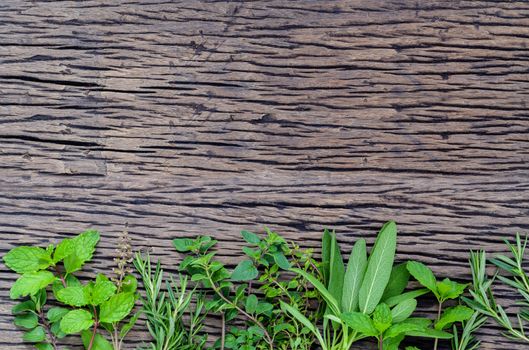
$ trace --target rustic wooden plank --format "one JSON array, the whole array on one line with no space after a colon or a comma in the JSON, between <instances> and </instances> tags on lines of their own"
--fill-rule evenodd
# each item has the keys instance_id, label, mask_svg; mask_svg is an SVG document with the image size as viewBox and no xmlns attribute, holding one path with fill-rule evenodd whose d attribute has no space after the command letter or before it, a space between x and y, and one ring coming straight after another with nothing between
<instances>
[{"instance_id":1,"label":"rustic wooden plank","mask_svg":"<svg viewBox=\"0 0 529 350\"><path fill-rule=\"evenodd\" d=\"M21 243L46 243L91 227L101 230L103 238L93 269L108 267L116 237L127 221L136 247L154 246L156 254L173 267L178 258L169 247L169 238L209 233L221 240L221 258L235 263L240 228L259 230L264 224L309 246L316 246L323 226L336 227L341 241L350 245L358 236L366 236L371 243L378 227L389 218L400 223L399 259L422 259L440 274L468 279L467 253L470 248L502 249L500 238L528 230L529 168L528 70L529 4L519 1L289 1L207 2L115 1L53 2L4 0L0 6L0 228L3 240L0 254ZM8 315L11 301L0 304L0 345L6 349L25 349ZM497 328L488 325L483 331L484 349L523 349L499 337ZM13 275L1 266L0 296L5 300ZM510 303L512 295L506 292L504 302ZM137 333L133 345L145 335Z\"/></svg>"}]
</instances>

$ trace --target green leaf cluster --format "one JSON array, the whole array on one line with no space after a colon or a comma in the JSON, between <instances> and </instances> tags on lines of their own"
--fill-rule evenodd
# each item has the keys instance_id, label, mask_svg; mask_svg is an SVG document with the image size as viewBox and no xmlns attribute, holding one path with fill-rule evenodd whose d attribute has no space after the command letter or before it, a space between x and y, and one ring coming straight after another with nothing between
<instances>
[{"instance_id":1,"label":"green leaf cluster","mask_svg":"<svg viewBox=\"0 0 529 350\"><path fill-rule=\"evenodd\" d=\"M114 337L119 322L128 316L134 306L136 298L136 286L135 279L131 274L117 284L110 280L104 274L98 274L95 279L84 284L79 281L75 275L92 257L100 238L99 232L92 230L88 230L74 237L65 239L56 245L51 244L44 248L33 246L20 246L9 251L3 258L5 265L20 275L10 289L10 297L14 299L25 298L13 310L16 325L27 330L23 338L27 342L35 343L36 349L57 349L57 341L69 334L80 334L86 349L91 350L121 349L120 343L125 335ZM52 307L45 307L49 290L60 305ZM112 337L112 344L98 332L98 328L107 330Z\"/></svg>"}]
</instances>

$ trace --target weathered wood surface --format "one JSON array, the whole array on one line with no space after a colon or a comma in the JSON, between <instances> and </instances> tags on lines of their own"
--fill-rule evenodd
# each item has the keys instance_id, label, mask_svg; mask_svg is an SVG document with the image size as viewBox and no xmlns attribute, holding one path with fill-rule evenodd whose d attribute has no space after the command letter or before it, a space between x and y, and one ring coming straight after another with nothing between
<instances>
[{"instance_id":1,"label":"weathered wood surface","mask_svg":"<svg viewBox=\"0 0 529 350\"><path fill-rule=\"evenodd\" d=\"M194 1L29 1L3 0L0 5L0 202L1 254L21 243L47 243L93 226L104 234L93 269L109 265L116 237L127 221L136 247L154 246L156 254L173 266L178 260L169 245L169 238L209 233L221 240L221 255L234 262L239 229L259 230L264 224L311 247L317 245L323 226L335 226L342 242L352 243L356 237L367 235L370 243L384 220L395 219L400 225L399 259L416 258L434 267L441 276L468 278L467 253L470 248L501 249L500 238L529 229L529 120L527 104L529 85L529 3L509 1L413 1L409 0L200 2ZM8 287L15 275L0 267L0 348L26 349L11 322ZM497 328L488 325L483 331L483 349L523 349L499 337ZM131 345L141 340L138 333Z\"/></svg>"}]
</instances>

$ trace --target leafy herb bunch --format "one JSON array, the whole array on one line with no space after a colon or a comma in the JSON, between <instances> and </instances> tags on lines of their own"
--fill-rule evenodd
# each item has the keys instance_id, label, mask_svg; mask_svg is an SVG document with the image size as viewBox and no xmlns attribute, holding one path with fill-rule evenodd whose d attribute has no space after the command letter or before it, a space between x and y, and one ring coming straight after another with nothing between
<instances>
[{"instance_id":1,"label":"leafy herb bunch","mask_svg":"<svg viewBox=\"0 0 529 350\"><path fill-rule=\"evenodd\" d=\"M437 339L451 339L454 335L445 331L456 322L462 322L473 317L473 311L461 305L447 310L442 314L439 308L439 315L435 322L426 318L412 317L417 305L417 298L431 290L442 305L445 300L459 297L466 286L446 279L439 283L428 268L418 262L408 262L394 266L397 238L396 223L389 221L382 228L368 257L365 239L359 239L353 247L346 267L344 263L335 233L325 230L322 241L322 257L323 283L315 276L295 268L291 270L307 279L321 295L325 303L325 312L321 324L306 318L302 311L286 303L282 303L282 308L309 328L315 336L323 350L349 350L354 342L366 338L375 338L379 349L397 350L404 339L408 336L433 338L437 348ZM410 273L427 288L409 291L405 291L408 285ZM466 328L466 336L456 343L473 341L470 332L471 328ZM460 347L456 350L471 349L464 347Z\"/></svg>"},{"instance_id":2,"label":"leafy herb bunch","mask_svg":"<svg viewBox=\"0 0 529 350\"><path fill-rule=\"evenodd\" d=\"M132 317L128 323L121 328L120 322L130 315L136 301L136 279L127 273L126 264L130 249L127 232L122 233L119 247L118 266L114 282L102 274L97 274L96 278L83 284L75 275L91 258L100 239L99 232L92 230L88 230L73 238L65 239L55 246L51 244L44 248L36 246L21 246L13 249L4 256L5 265L21 275L10 289L11 299L26 299L15 306L12 311L16 315L15 324L27 330L23 339L34 344L38 350L58 349L57 340L71 334L80 334L85 350L119 350L122 346L122 340L132 327L138 316ZM46 306L50 289L59 306L50 307ZM102 329L106 330L111 338L111 342L98 332Z\"/></svg>"},{"instance_id":3,"label":"leafy herb bunch","mask_svg":"<svg viewBox=\"0 0 529 350\"><path fill-rule=\"evenodd\" d=\"M285 301L305 311L310 319L317 319L318 311L311 306L311 302L317 299L317 293L311 289L307 281L286 271L294 266L308 273L320 273L310 250L303 250L294 244L286 242L280 235L267 229L267 235L263 238L249 231L242 231L242 238L250 245L243 248L246 258L240 262L231 273L222 263L214 259L215 253L209 251L217 242L207 236L194 239L177 239L173 241L177 251L188 253L179 267L190 274L192 280L200 283L205 289L213 292L213 296L209 303L211 310L220 313L223 321L221 338L216 342L216 347L223 349L284 349L301 350L310 349L313 342L313 336L304 324L281 311L280 302ZM227 334L226 325L241 316L245 321L245 328L233 326Z\"/></svg>"}]
</instances>

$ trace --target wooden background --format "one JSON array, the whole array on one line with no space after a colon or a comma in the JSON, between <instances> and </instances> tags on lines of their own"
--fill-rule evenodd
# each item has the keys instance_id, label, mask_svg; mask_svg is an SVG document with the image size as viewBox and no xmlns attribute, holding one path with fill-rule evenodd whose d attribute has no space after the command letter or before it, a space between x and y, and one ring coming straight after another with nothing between
<instances>
[{"instance_id":1,"label":"wooden background","mask_svg":"<svg viewBox=\"0 0 529 350\"><path fill-rule=\"evenodd\" d=\"M241 228L262 232L263 224L307 246L317 246L323 226L335 227L346 248L360 235L372 242L379 227L389 218L398 221L400 230L399 259L416 258L432 266L439 275L468 279L467 254L470 248L502 249L501 238L529 230L529 119L527 106L529 83L529 3L510 1L414 1L410 0L314 1L85 1L81 2L1 0L0 15L0 254L22 243L46 244L89 228L99 229L103 236L92 270L109 266L117 235L128 222L136 248L152 246L173 271L178 259L170 246L170 238L209 233L222 241L220 255L236 263ZM11 322L8 288L15 276L2 265L0 272L0 347L5 350L26 349ZM489 325L483 331L483 349L526 349L498 337L499 330ZM136 333L130 347L145 337ZM508 292L502 302L511 304Z\"/></svg>"}]
</instances>

